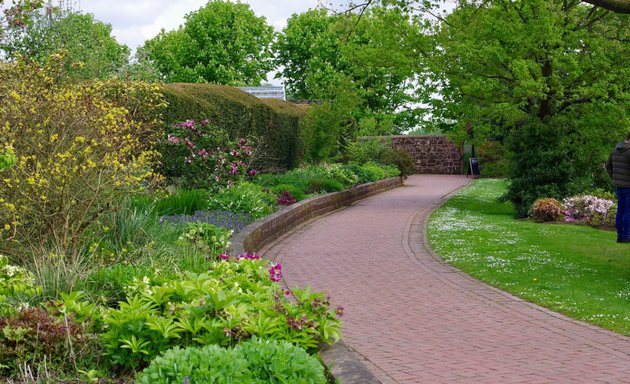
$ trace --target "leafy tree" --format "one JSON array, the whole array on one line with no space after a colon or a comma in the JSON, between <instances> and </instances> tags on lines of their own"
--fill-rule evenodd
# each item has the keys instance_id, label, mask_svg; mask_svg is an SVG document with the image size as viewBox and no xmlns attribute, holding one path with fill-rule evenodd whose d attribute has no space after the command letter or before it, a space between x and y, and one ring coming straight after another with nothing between
<instances>
[{"instance_id":1,"label":"leafy tree","mask_svg":"<svg viewBox=\"0 0 630 384\"><path fill-rule=\"evenodd\" d=\"M127 46L119 44L111 34L112 30L111 25L95 20L91 14L82 14L66 10L58 10L47 9L46 12L32 14L31 22L24 28L10 33L2 46L6 57L12 58L18 55L43 63L54 53L60 50L66 51L65 71L73 77L83 79L103 79L111 77L128 62L129 50Z\"/></svg>"},{"instance_id":2,"label":"leafy tree","mask_svg":"<svg viewBox=\"0 0 630 384\"><path fill-rule=\"evenodd\" d=\"M396 127L400 129L415 124L417 115L409 104L415 100L409 91L418 72L422 52L425 42L421 26L415 22L412 16L394 8L377 7L367 11L361 16L351 13L343 15L333 14L322 8L294 15L289 20L275 47L277 54L276 64L283 68L278 76L285 78L289 94L296 98L332 100L342 87L346 88L345 93L352 92L361 100L354 114L355 119L369 118L377 123L371 125L374 129L370 134L395 133L380 131L378 127ZM390 116L396 116L395 124L380 124L391 121Z\"/></svg>"},{"instance_id":3,"label":"leafy tree","mask_svg":"<svg viewBox=\"0 0 630 384\"><path fill-rule=\"evenodd\" d=\"M259 85L273 66L271 61L272 55L271 46L274 36L273 28L268 25L264 17L257 17L247 4L236 3L220 0L211 0L204 7L187 15L184 25L175 31L167 32L162 30L158 36L146 42L142 49L147 58L158 70L166 82L209 82L230 85Z\"/></svg>"},{"instance_id":4,"label":"leafy tree","mask_svg":"<svg viewBox=\"0 0 630 384\"><path fill-rule=\"evenodd\" d=\"M434 113L442 118L458 121L460 135L466 135L465 125L472 122L476 140L491 138L503 140L513 154L511 184L507 197L517 205L519 215L524 216L532 202L539 197L564 197L593 187L594 182L602 172L601 165L613 144L629 128L630 78L628 40L628 16L601 11L572 2L553 0L522 0L516 1L464 2L440 23L436 31L436 48L430 67L434 74L431 81L442 97L434 102Z\"/></svg>"},{"instance_id":5,"label":"leafy tree","mask_svg":"<svg viewBox=\"0 0 630 384\"><path fill-rule=\"evenodd\" d=\"M3 13L0 13L0 43L2 43L6 32L12 30L18 30L26 26L30 21L30 16L31 12L42 7L44 4L44 0L12 0L9 7L9 0L0 0L0 9Z\"/></svg>"}]
</instances>

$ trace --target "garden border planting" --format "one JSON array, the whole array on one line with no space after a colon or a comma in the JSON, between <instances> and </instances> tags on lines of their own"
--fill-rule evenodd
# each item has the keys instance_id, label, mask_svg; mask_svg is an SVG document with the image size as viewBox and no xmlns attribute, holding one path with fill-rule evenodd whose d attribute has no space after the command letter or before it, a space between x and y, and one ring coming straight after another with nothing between
<instances>
[{"instance_id":1,"label":"garden border planting","mask_svg":"<svg viewBox=\"0 0 630 384\"><path fill-rule=\"evenodd\" d=\"M313 218L320 216L378 193L403 185L403 180L400 176L371 183L362 184L347 190L332 193L307 199L282 209L264 218L249 225L231 239L232 245L231 249L233 254L251 253L259 250L286 232Z\"/></svg>"}]
</instances>

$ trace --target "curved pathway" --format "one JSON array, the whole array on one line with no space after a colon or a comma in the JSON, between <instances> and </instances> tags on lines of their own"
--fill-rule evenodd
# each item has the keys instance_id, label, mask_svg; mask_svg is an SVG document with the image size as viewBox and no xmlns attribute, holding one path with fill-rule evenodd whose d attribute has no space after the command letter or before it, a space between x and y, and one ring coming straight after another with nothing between
<instances>
[{"instance_id":1,"label":"curved pathway","mask_svg":"<svg viewBox=\"0 0 630 384\"><path fill-rule=\"evenodd\" d=\"M311 285L314 289L331 293L334 303L345 307L343 332L345 344L363 359L375 376L383 383L525 383L630 383L630 339L565 317L485 285L446 265L425 246L425 227L428 214L442 203L447 195L466 184L469 180L460 176L415 175L409 178L404 186L364 200L352 206L310 222L263 249L267 258L282 262L285 279L289 286Z\"/></svg>"}]
</instances>

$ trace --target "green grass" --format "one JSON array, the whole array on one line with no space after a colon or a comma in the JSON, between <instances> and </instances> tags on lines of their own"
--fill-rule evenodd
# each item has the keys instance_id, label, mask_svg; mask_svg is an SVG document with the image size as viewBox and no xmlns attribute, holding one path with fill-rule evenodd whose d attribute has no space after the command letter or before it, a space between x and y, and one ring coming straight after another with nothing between
<instances>
[{"instance_id":1,"label":"green grass","mask_svg":"<svg viewBox=\"0 0 630 384\"><path fill-rule=\"evenodd\" d=\"M630 244L616 244L616 233L583 226L563 224L540 224L525 220L516 220L511 204L498 202L506 187L506 181L485 179L478 181L452 198L431 216L429 224L429 240L433 249L449 263L479 279L522 298L575 318L630 336Z\"/></svg>"}]
</instances>

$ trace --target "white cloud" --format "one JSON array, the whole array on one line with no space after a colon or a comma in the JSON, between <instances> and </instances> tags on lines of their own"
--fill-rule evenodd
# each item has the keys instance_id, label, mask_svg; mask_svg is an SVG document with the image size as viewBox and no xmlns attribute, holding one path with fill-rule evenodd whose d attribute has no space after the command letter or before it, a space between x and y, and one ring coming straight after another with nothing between
<instances>
[{"instance_id":1,"label":"white cloud","mask_svg":"<svg viewBox=\"0 0 630 384\"><path fill-rule=\"evenodd\" d=\"M134 49L141 45L147 40L157 35L162 28L168 31L175 29L183 23L185 15L197 10L207 3L207 0L178 0L174 1L164 0L82 0L78 6L80 10L93 14L96 19L112 25L113 29L113 34L119 42L125 44ZM317 0L247 0L241 2L249 4L256 15L265 17L268 23L279 31L286 25L286 21L293 13L300 13L317 6ZM344 0L336 0L338 4Z\"/></svg>"}]
</instances>

